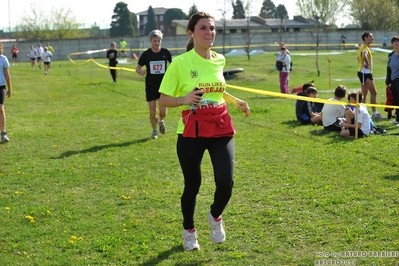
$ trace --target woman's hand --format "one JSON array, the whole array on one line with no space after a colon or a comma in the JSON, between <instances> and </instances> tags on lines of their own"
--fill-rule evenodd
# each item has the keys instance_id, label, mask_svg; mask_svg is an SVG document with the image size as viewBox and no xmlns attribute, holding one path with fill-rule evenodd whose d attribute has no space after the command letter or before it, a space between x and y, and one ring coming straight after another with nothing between
<instances>
[{"instance_id":1,"label":"woman's hand","mask_svg":"<svg viewBox=\"0 0 399 266\"><path fill-rule=\"evenodd\" d=\"M243 112L245 113L246 117L248 117L250 113L250 109L248 103L237 98L230 94L225 91L223 96L227 103L228 102L233 103L235 106Z\"/></svg>"},{"instance_id":2,"label":"woman's hand","mask_svg":"<svg viewBox=\"0 0 399 266\"><path fill-rule=\"evenodd\" d=\"M237 99L236 104L235 104L237 108L244 112L246 117L248 117L250 113L250 108L247 102Z\"/></svg>"},{"instance_id":3,"label":"woman's hand","mask_svg":"<svg viewBox=\"0 0 399 266\"><path fill-rule=\"evenodd\" d=\"M198 89L197 90L193 89L192 91L185 96L183 97L181 97L180 102L182 105L188 105L190 104L199 105L201 100L202 100L203 91Z\"/></svg>"}]
</instances>

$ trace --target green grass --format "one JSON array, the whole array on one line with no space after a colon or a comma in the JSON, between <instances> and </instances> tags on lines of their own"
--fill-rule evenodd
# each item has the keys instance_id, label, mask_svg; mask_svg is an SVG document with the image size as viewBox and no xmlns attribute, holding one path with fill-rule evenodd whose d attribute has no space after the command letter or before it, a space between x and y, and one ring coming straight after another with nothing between
<instances>
[{"instance_id":1,"label":"green grass","mask_svg":"<svg viewBox=\"0 0 399 266\"><path fill-rule=\"evenodd\" d=\"M39 69L33 72L26 62L10 68L14 89L12 97L6 100L7 126L11 142L1 145L0 176L0 265L314 265L315 260L324 259L325 252L360 251L398 251L398 244L398 139L399 128L378 120L377 125L388 130L389 136L372 136L355 140L341 139L337 133L319 134L320 126L299 126L294 113L295 100L267 96L229 88L230 93L248 101L252 112L248 119L231 105L229 109L237 131L235 138L236 154L235 186L232 199L224 213L227 241L221 245L211 244L206 216L214 193L213 173L208 154L203 159L203 182L197 202L196 221L201 249L197 252L182 252L180 198L183 180L175 149L178 111L170 108L166 120L168 133L152 141L142 77L133 72L119 73L119 84L112 84L108 70L91 63L76 67L71 63L54 61L48 77ZM331 98L328 58L331 62L331 79L346 78L354 80L330 82L332 89L341 84L358 89L356 52L348 52L342 55L319 55L321 75L317 77L314 56L293 56L294 70L290 76L291 86L297 86L314 79L320 98ZM227 68L241 67L246 70L227 82L234 85L279 93L278 73L273 70L274 54L260 56L227 58ZM359 258L349 257L339 259L355 260L358 265L396 265L399 258L376 258L368 256ZM374 52L374 77L384 77L387 54ZM385 88L383 79L376 79L379 105L385 103ZM135 62L128 67L136 68Z\"/></svg>"}]
</instances>

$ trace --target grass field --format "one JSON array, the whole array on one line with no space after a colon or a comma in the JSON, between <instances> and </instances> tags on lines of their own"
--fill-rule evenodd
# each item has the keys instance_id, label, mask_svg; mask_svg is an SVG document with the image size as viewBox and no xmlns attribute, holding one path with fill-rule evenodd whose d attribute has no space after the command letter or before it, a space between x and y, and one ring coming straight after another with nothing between
<instances>
[{"instance_id":1,"label":"grass field","mask_svg":"<svg viewBox=\"0 0 399 266\"><path fill-rule=\"evenodd\" d=\"M77 66L68 61L54 61L49 76L37 68L33 72L27 62L10 68L14 89L12 97L6 100L7 125L10 142L0 145L0 257L1 265L279 265L318 265L319 260L364 265L395 265L399 264L398 158L398 127L391 125L388 120L377 121L376 125L389 131L387 136L374 135L356 140L343 139L336 133L319 134L320 126L300 126L296 120L294 108L295 100L257 94L230 88L230 93L249 102L252 114L247 118L231 105L229 109L237 131L235 138L236 150L235 186L232 199L223 215L227 237L225 244L216 245L211 242L206 217L214 192L213 173L208 154L203 159L203 182L197 201L196 222L201 250L196 252L184 252L182 247L180 202L183 180L175 149L178 111L170 108L166 120L168 133L152 140L142 77L133 72L119 72L118 84L112 84L109 72L91 62ZM294 69L290 76L291 88L312 80L320 91L319 98L329 99L336 85L343 84L350 89L360 88L356 73L357 64L355 51L346 51L342 54L320 54L319 61L321 76L316 76L315 55L293 55ZM227 82L232 85L279 93L278 74L274 69L274 54L267 54L250 57L227 57L227 68L243 67L245 71ZM387 53L374 52L374 73L379 105L385 103L385 72ZM393 253L370 253L374 251L388 251ZM135 61L125 67L135 68ZM380 114L387 115L380 107Z\"/></svg>"}]
</instances>

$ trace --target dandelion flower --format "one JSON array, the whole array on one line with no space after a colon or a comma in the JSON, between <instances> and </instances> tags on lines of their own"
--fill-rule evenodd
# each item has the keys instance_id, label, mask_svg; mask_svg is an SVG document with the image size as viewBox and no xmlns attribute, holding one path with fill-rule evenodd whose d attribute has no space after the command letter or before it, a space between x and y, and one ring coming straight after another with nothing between
<instances>
[{"instance_id":1,"label":"dandelion flower","mask_svg":"<svg viewBox=\"0 0 399 266\"><path fill-rule=\"evenodd\" d=\"M10 209L10 207L5 207L5 210L9 211Z\"/></svg>"}]
</instances>

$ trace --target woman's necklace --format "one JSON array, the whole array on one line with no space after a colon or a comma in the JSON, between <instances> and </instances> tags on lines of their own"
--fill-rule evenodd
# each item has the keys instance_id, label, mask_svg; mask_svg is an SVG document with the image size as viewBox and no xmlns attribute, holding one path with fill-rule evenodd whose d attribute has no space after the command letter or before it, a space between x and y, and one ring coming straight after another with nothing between
<instances>
[{"instance_id":1,"label":"woman's necklace","mask_svg":"<svg viewBox=\"0 0 399 266\"><path fill-rule=\"evenodd\" d=\"M211 59L212 55L212 54L209 49L207 52L207 58L204 59L205 61L202 66L201 70L199 73L196 69L195 71L194 62L194 60L197 55L200 56L195 50L196 49L192 49L194 50L193 52L192 61L192 65L194 69L190 71L190 74L192 79L197 78L197 80L194 86L195 87L197 87L199 83L201 76L205 67L207 63L207 61ZM208 58L209 56L209 59Z\"/></svg>"}]
</instances>

